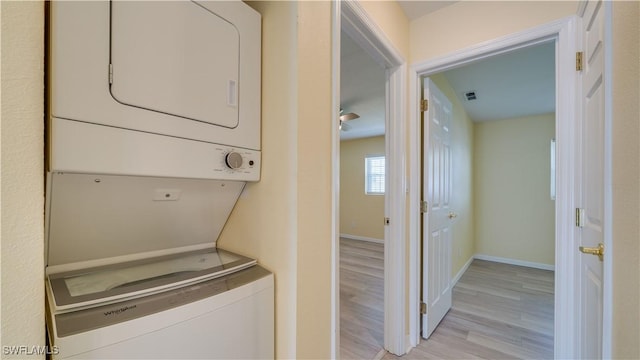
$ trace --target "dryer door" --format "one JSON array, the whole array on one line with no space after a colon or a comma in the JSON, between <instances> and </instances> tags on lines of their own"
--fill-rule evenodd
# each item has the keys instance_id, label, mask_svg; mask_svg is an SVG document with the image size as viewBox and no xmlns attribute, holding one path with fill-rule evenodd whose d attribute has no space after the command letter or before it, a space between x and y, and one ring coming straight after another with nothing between
<instances>
[{"instance_id":1,"label":"dryer door","mask_svg":"<svg viewBox=\"0 0 640 360\"><path fill-rule=\"evenodd\" d=\"M233 24L194 2L135 2L113 1L111 5L111 40L110 45L111 67L110 91L115 100L123 104L206 123L232 128L238 127L238 87L240 56L240 35Z\"/></svg>"}]
</instances>

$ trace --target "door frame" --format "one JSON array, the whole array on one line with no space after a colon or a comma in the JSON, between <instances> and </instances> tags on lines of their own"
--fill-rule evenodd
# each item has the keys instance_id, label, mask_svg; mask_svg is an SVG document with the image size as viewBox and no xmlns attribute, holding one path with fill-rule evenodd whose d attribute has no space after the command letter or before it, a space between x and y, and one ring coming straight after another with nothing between
<instances>
[{"instance_id":1,"label":"door frame","mask_svg":"<svg viewBox=\"0 0 640 360\"><path fill-rule=\"evenodd\" d=\"M506 52L546 42L554 41L556 45L556 99L557 181L555 245L555 303L554 352L555 358L575 358L580 346L578 313L574 311L575 304L579 302L578 241L574 225L575 202L573 189L580 176L574 159L578 155L575 150L579 134L574 134L572 130L579 127L579 74L575 69L575 54L580 47L577 37L579 20L578 16L570 16L537 27L498 38L442 56L413 64L409 70L410 90L410 121L409 125L411 161L409 179L409 255L409 289L409 339L411 347L418 345L420 334L419 312L420 280L420 171L421 167L419 105L421 78ZM611 317L611 304L610 287L605 287L604 302L604 329L610 329ZM611 249L610 236L605 236L605 248ZM612 209L608 205L604 212L609 215ZM605 127L609 127L610 119L605 118ZM605 279L607 279L607 265L605 259ZM605 356L611 352L605 347ZM605 157L605 163L610 162L609 158Z\"/></svg>"},{"instance_id":2,"label":"door frame","mask_svg":"<svg viewBox=\"0 0 640 360\"><path fill-rule=\"evenodd\" d=\"M385 199L385 217L390 219L389 225L385 226L384 245L384 349L397 355L407 353L408 345L406 334L406 309L405 304L407 299L406 282L407 275L405 267L406 251L406 154L406 144L407 64L406 60L364 9L357 0L332 1L332 103L334 110L332 148L332 167L334 176L333 183L339 185L340 143L338 124L338 117L340 102L340 32L343 30L377 62L385 68L385 145L386 167L387 179ZM340 353L339 276L339 202L340 186L334 186L332 205L333 220L332 259L332 331L331 352L334 358L339 358Z\"/></svg>"}]
</instances>

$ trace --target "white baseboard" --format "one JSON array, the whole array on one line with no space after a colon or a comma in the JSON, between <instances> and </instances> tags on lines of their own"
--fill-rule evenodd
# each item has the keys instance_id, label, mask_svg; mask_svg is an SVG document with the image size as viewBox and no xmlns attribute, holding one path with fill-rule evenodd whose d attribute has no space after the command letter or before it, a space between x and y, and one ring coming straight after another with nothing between
<instances>
[{"instance_id":1,"label":"white baseboard","mask_svg":"<svg viewBox=\"0 0 640 360\"><path fill-rule=\"evenodd\" d=\"M375 243L384 244L384 240L382 239L373 238L361 236L354 235L348 234L342 234L341 232L340 237L356 240L366 241Z\"/></svg>"},{"instance_id":2,"label":"white baseboard","mask_svg":"<svg viewBox=\"0 0 640 360\"><path fill-rule=\"evenodd\" d=\"M476 259L496 262L514 265L527 267L554 271L556 266L542 263L531 262L513 259L498 257L487 255L481 254L477 254L473 256Z\"/></svg>"},{"instance_id":3,"label":"white baseboard","mask_svg":"<svg viewBox=\"0 0 640 360\"><path fill-rule=\"evenodd\" d=\"M410 351L416 346L413 346L411 341L410 334L406 334L405 339L405 345L407 345L407 348L404 355L406 355L410 353Z\"/></svg>"},{"instance_id":4,"label":"white baseboard","mask_svg":"<svg viewBox=\"0 0 640 360\"><path fill-rule=\"evenodd\" d=\"M455 286L462 276L466 271L469 267L473 261L475 257L473 256L471 256L468 260L456 275L452 280L451 286Z\"/></svg>"}]
</instances>

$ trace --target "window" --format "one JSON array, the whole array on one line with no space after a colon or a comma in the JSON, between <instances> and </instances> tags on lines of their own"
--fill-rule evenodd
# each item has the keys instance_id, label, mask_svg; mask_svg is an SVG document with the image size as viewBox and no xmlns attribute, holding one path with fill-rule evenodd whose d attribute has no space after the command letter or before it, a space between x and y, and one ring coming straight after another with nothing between
<instances>
[{"instance_id":1,"label":"window","mask_svg":"<svg viewBox=\"0 0 640 360\"><path fill-rule=\"evenodd\" d=\"M385 191L385 157L376 155L377 156L367 155L365 158L365 193L368 195L384 195Z\"/></svg>"}]
</instances>

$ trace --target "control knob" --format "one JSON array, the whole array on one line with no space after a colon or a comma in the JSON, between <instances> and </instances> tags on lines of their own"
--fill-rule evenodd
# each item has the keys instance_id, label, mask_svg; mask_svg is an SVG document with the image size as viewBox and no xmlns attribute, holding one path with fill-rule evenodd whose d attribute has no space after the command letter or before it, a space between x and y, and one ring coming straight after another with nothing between
<instances>
[{"instance_id":1,"label":"control knob","mask_svg":"<svg viewBox=\"0 0 640 360\"><path fill-rule=\"evenodd\" d=\"M240 168L243 164L243 159L241 154L236 152L231 152L227 153L225 157L225 162L227 166L231 169L236 169Z\"/></svg>"}]
</instances>

